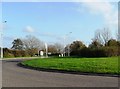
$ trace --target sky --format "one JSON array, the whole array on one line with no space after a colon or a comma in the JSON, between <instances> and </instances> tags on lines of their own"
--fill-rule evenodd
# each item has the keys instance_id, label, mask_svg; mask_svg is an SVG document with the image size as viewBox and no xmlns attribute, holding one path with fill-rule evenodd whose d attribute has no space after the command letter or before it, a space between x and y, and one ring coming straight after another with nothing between
<instances>
[{"instance_id":1,"label":"sky","mask_svg":"<svg viewBox=\"0 0 120 89\"><path fill-rule=\"evenodd\" d=\"M60 43L64 43L64 39L65 37L65 42L66 44L71 42L75 40L79 40L86 44L87 46L91 42L93 37L96 30L105 28L109 28L112 33L112 37L115 37L116 33L118 29L118 2L110 2L108 1L104 2L99 1L101 0L97 0L98 2L93 1L95 0L89 0L92 2L87 2L88 0L84 0L85 2L80 2L76 0L78 2L37 2L39 1L33 2L23 2L9 2L9 0L3 0L3 1L0 5L1 10L2 14L0 14L0 21L1 19L0 27L1 31L3 34L3 43L4 47L9 47L9 49L12 45L13 40L19 38L24 39L26 35L31 35L35 36L41 40L42 41L49 43L53 43L57 42ZM8 21L5 24L4 21Z\"/></svg>"}]
</instances>

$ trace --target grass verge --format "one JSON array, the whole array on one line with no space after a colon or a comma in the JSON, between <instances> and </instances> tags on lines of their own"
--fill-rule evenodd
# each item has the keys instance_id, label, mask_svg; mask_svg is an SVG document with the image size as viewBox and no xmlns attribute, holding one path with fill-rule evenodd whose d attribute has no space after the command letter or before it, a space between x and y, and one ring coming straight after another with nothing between
<instances>
[{"instance_id":1,"label":"grass verge","mask_svg":"<svg viewBox=\"0 0 120 89\"><path fill-rule=\"evenodd\" d=\"M49 69L47 70L51 69L67 71L81 72L84 73L96 73L111 74L115 74L119 75L120 73L120 71L118 71L118 59L119 61L118 57L110 57L106 58L43 58L28 60L22 62L21 64L25 66L33 67L38 69L40 68L45 69Z\"/></svg>"}]
</instances>

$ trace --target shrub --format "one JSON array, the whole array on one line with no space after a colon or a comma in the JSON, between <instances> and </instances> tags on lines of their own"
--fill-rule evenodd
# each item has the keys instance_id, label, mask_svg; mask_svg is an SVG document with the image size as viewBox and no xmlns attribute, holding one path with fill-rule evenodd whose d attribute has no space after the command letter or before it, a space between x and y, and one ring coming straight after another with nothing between
<instances>
[{"instance_id":1,"label":"shrub","mask_svg":"<svg viewBox=\"0 0 120 89\"><path fill-rule=\"evenodd\" d=\"M112 47L104 47L105 55L108 57L115 56L119 56L118 49L119 48L114 46Z\"/></svg>"},{"instance_id":2,"label":"shrub","mask_svg":"<svg viewBox=\"0 0 120 89\"><path fill-rule=\"evenodd\" d=\"M89 48L85 48L80 51L82 57L105 57L106 56L104 50L100 48L91 49Z\"/></svg>"},{"instance_id":3,"label":"shrub","mask_svg":"<svg viewBox=\"0 0 120 89\"><path fill-rule=\"evenodd\" d=\"M8 53L4 53L4 57L6 58L10 58L14 57L14 54Z\"/></svg>"}]
</instances>

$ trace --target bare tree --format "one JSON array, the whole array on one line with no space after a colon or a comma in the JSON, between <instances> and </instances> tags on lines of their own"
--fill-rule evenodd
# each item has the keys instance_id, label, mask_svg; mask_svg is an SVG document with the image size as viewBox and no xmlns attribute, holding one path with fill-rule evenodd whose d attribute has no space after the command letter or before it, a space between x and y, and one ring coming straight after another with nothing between
<instances>
[{"instance_id":1,"label":"bare tree","mask_svg":"<svg viewBox=\"0 0 120 89\"><path fill-rule=\"evenodd\" d=\"M56 49L55 45L48 45L48 52L52 54L53 54L57 53L57 49Z\"/></svg>"},{"instance_id":2,"label":"bare tree","mask_svg":"<svg viewBox=\"0 0 120 89\"><path fill-rule=\"evenodd\" d=\"M23 41L23 43L25 50L27 50L28 53L32 56L36 53L37 53L38 50L43 48L44 46L43 42L38 39L34 36L30 35L27 35L25 39L21 40Z\"/></svg>"},{"instance_id":3,"label":"bare tree","mask_svg":"<svg viewBox=\"0 0 120 89\"><path fill-rule=\"evenodd\" d=\"M95 34L93 39L92 40L100 43L103 44L102 38L101 35L101 29L100 31L99 29L95 31Z\"/></svg>"},{"instance_id":4,"label":"bare tree","mask_svg":"<svg viewBox=\"0 0 120 89\"><path fill-rule=\"evenodd\" d=\"M111 33L109 29L108 28L104 28L102 31L102 34L101 34L104 44L106 44L112 37L111 38Z\"/></svg>"},{"instance_id":5,"label":"bare tree","mask_svg":"<svg viewBox=\"0 0 120 89\"><path fill-rule=\"evenodd\" d=\"M94 40L104 45L106 45L106 44L112 37L111 38L111 33L109 29L107 28L102 29L104 30L96 30L95 35L93 40Z\"/></svg>"},{"instance_id":6,"label":"bare tree","mask_svg":"<svg viewBox=\"0 0 120 89\"><path fill-rule=\"evenodd\" d=\"M62 53L64 49L64 46L63 45L59 43L56 43L54 44L56 48L58 53Z\"/></svg>"}]
</instances>

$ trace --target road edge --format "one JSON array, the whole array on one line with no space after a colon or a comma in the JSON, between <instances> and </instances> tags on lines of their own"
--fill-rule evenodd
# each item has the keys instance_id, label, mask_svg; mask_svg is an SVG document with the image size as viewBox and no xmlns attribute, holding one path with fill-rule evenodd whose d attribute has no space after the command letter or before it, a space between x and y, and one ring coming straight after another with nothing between
<instances>
[{"instance_id":1,"label":"road edge","mask_svg":"<svg viewBox=\"0 0 120 89\"><path fill-rule=\"evenodd\" d=\"M85 73L81 72L71 71L64 70L50 69L43 68L33 67L27 65L27 66L22 64L21 62L16 65L23 68L25 68L39 71L51 72L58 73L71 74L83 75L94 76L99 76L112 77L118 77L119 79L120 76L116 74L111 74L97 73L93 73L83 72Z\"/></svg>"}]
</instances>

